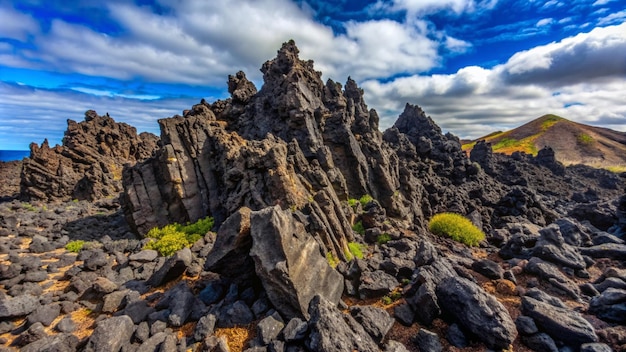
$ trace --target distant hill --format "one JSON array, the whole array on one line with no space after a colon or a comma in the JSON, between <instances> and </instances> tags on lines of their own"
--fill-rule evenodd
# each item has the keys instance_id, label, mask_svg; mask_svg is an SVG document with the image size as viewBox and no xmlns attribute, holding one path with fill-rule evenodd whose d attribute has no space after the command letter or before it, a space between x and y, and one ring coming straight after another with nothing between
<instances>
[{"instance_id":1,"label":"distant hill","mask_svg":"<svg viewBox=\"0 0 626 352\"><path fill-rule=\"evenodd\" d=\"M518 151L536 155L539 150L547 146L555 150L556 158L565 165L578 164L584 164L595 167L608 169L617 172L626 171L626 133L598 127L577 123L558 116L549 114L545 115L512 130L492 133L472 141L463 141L463 149L469 152L477 141L484 140L492 144L494 152L509 154Z\"/></svg>"}]
</instances>

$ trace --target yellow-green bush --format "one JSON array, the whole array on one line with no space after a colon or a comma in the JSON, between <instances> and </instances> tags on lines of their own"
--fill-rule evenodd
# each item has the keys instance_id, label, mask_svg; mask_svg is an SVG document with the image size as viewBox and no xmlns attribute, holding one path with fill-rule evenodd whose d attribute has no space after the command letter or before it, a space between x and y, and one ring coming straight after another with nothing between
<instances>
[{"instance_id":1,"label":"yellow-green bush","mask_svg":"<svg viewBox=\"0 0 626 352\"><path fill-rule=\"evenodd\" d=\"M147 233L146 237L152 239L144 248L157 250L162 256L170 256L182 248L190 246L198 240L202 238L207 232L211 230L214 224L214 218L208 217L201 219L194 223L188 223L184 225L176 223L168 225L162 228L153 228Z\"/></svg>"},{"instance_id":2,"label":"yellow-green bush","mask_svg":"<svg viewBox=\"0 0 626 352\"><path fill-rule=\"evenodd\" d=\"M75 253L79 252L83 247L85 245L85 241L81 240L74 240L76 241L71 241L67 243L65 247L67 251Z\"/></svg>"},{"instance_id":3,"label":"yellow-green bush","mask_svg":"<svg viewBox=\"0 0 626 352\"><path fill-rule=\"evenodd\" d=\"M441 213L436 215L430 220L429 227L430 231L437 235L449 237L458 242L460 242L470 246L477 246L485 238L485 234L468 220L468 219L458 214L452 213Z\"/></svg>"},{"instance_id":4,"label":"yellow-green bush","mask_svg":"<svg viewBox=\"0 0 626 352\"><path fill-rule=\"evenodd\" d=\"M367 248L366 246L355 242L350 242L349 241L348 246L349 253L346 253L346 257L349 259L355 258L359 259L363 259L364 255L363 256L363 251Z\"/></svg>"}]
</instances>

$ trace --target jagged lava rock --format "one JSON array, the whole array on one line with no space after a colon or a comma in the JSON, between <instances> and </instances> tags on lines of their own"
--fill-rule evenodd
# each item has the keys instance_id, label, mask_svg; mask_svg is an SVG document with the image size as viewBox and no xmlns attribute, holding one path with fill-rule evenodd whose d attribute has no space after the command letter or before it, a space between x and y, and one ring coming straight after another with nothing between
<instances>
[{"instance_id":1,"label":"jagged lava rock","mask_svg":"<svg viewBox=\"0 0 626 352\"><path fill-rule=\"evenodd\" d=\"M30 157L24 160L21 174L20 195L28 199L43 200L61 200L80 199L94 200L110 196L116 196L124 189L121 183L123 166L127 163L134 163L148 158L156 148L158 138L152 134L144 132L138 135L135 128L124 123L116 123L109 115L99 116L93 109L85 112L85 120L78 123L72 120L67 120L68 126L63 141L63 145L50 148L46 139L40 147L33 142L30 146Z\"/></svg>"},{"instance_id":2,"label":"jagged lava rock","mask_svg":"<svg viewBox=\"0 0 626 352\"><path fill-rule=\"evenodd\" d=\"M332 304L337 304L343 292L343 277L329 265L326 259L322 256L318 243L305 230L303 224L294 219L290 211L284 211L277 207L270 207L260 211L252 213L250 219L251 226L252 246L250 253L255 262L255 270L262 283L273 306L287 319L298 317L309 318L308 314L309 304L315 295L319 295Z\"/></svg>"}]
</instances>

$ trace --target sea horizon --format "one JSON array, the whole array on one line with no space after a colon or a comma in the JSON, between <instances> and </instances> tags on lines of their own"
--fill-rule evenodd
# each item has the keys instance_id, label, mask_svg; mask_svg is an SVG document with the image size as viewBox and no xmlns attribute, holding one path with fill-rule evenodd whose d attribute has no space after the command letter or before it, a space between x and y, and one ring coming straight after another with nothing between
<instances>
[{"instance_id":1,"label":"sea horizon","mask_svg":"<svg viewBox=\"0 0 626 352\"><path fill-rule=\"evenodd\" d=\"M0 161L4 162L20 160L30 155L30 151L28 150L0 150Z\"/></svg>"}]
</instances>

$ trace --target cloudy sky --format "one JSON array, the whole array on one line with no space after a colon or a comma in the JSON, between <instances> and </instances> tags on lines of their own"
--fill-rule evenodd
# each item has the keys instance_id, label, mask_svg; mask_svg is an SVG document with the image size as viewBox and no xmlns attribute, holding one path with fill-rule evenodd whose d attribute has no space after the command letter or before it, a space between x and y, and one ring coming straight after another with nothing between
<instances>
[{"instance_id":1,"label":"cloudy sky","mask_svg":"<svg viewBox=\"0 0 626 352\"><path fill-rule=\"evenodd\" d=\"M282 42L295 39L302 59L314 59L317 71L343 84L349 75L364 88L368 105L380 113L382 130L391 126L407 102L419 105L445 130L464 138L478 137L494 131L512 128L550 112L575 121L626 131L626 3L622 0L525 0L394 0L390 1L270 0L82 0L0 0L0 149L28 150L28 144L48 138L51 144L60 143L68 119L80 120L89 108L135 126L140 130L158 133L157 119L179 114L204 97L209 102L227 97L226 77L242 69L260 89L262 76L259 70L263 62L274 57Z\"/></svg>"}]
</instances>

